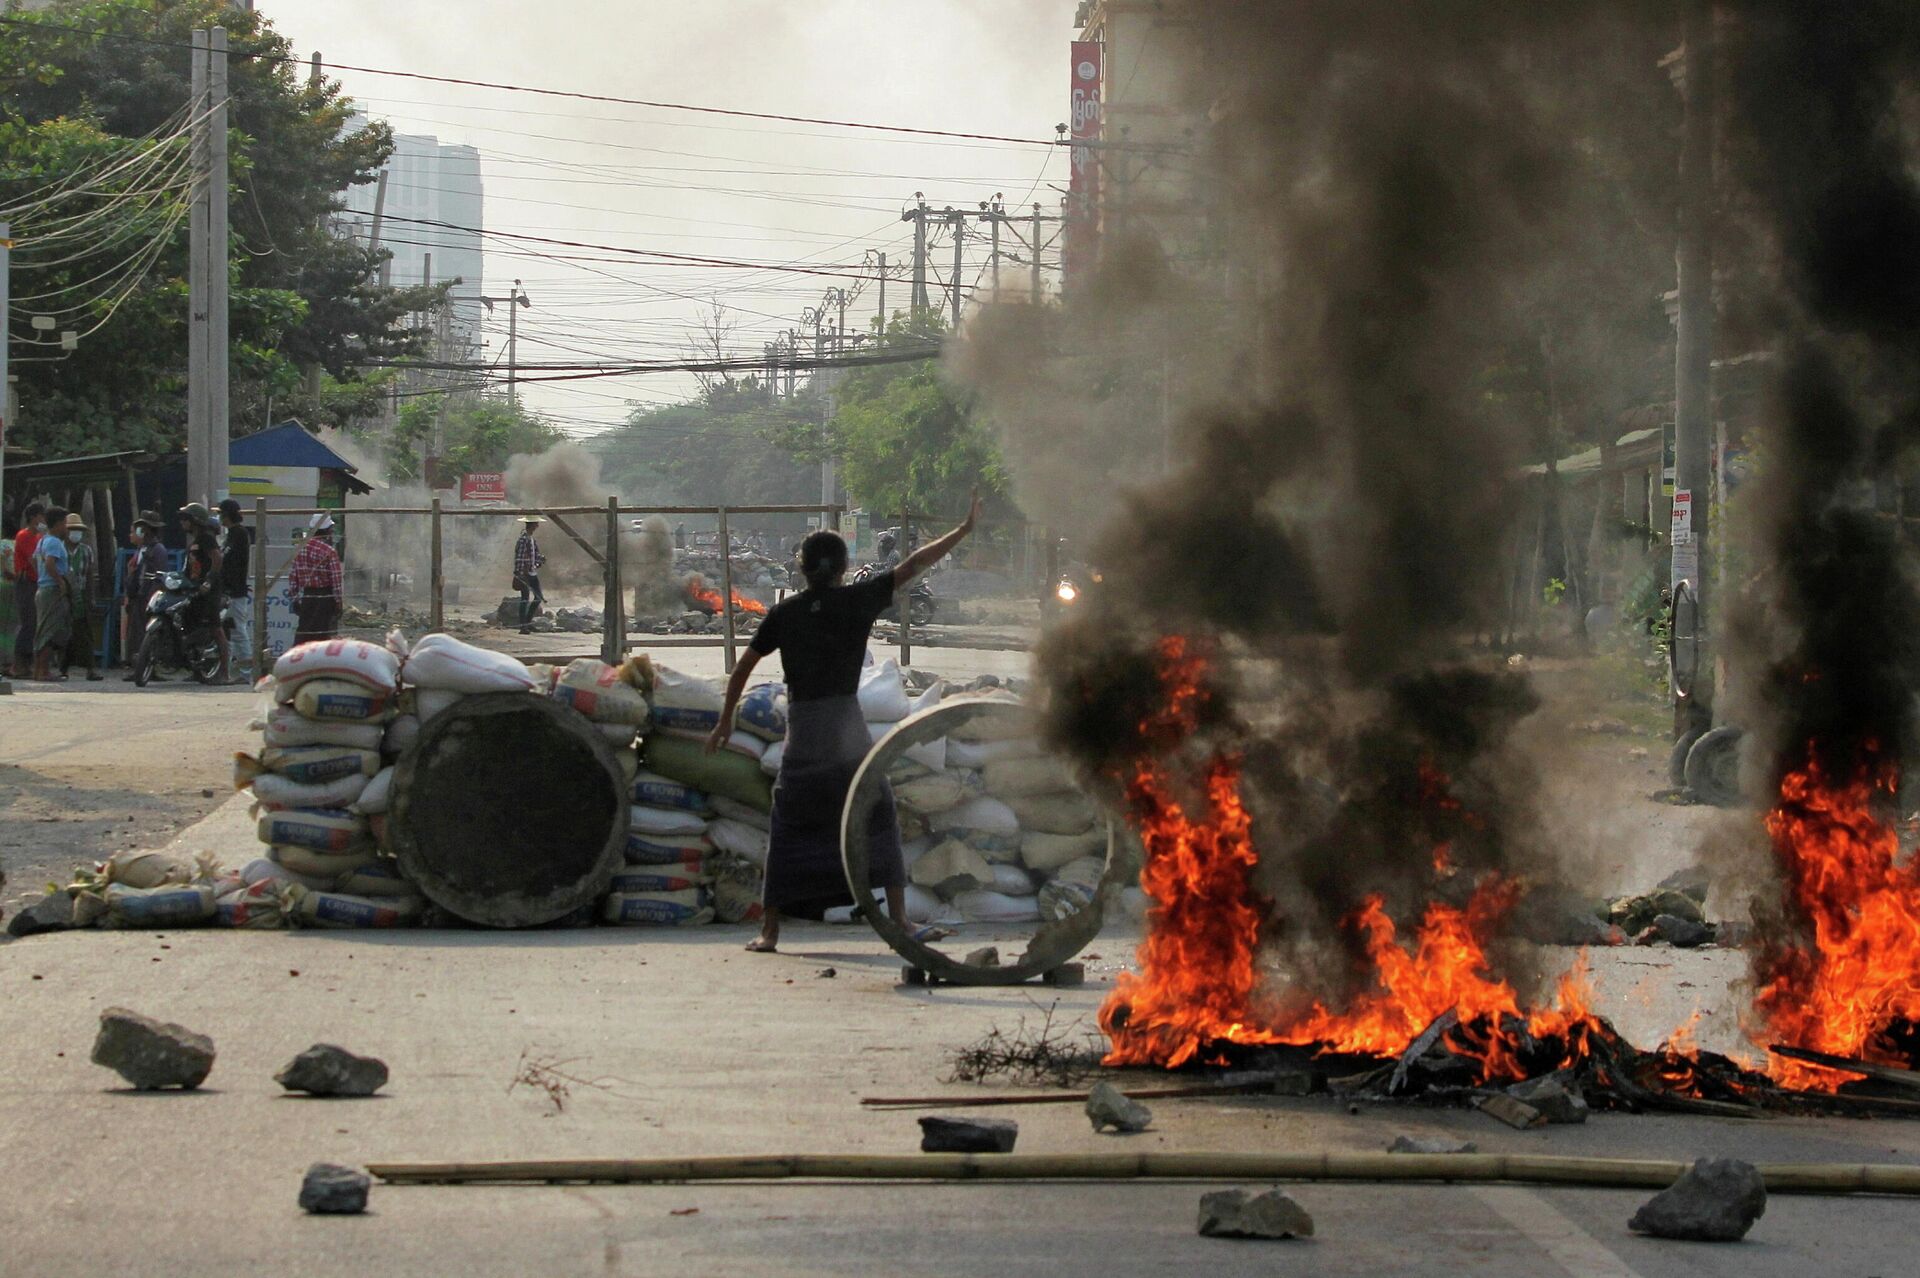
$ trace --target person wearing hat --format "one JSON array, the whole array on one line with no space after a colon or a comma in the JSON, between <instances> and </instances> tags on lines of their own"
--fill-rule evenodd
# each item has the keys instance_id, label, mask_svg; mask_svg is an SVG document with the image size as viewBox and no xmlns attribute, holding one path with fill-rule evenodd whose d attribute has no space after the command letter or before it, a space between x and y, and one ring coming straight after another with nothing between
<instances>
[{"instance_id":1,"label":"person wearing hat","mask_svg":"<svg viewBox=\"0 0 1920 1278\"><path fill-rule=\"evenodd\" d=\"M33 566L37 583L35 606L36 625L33 678L39 682L65 681L64 669L56 675L51 666L57 656L63 661L72 632L72 587L70 561L65 542L67 510L56 506L45 511L46 528L33 553Z\"/></svg>"},{"instance_id":2,"label":"person wearing hat","mask_svg":"<svg viewBox=\"0 0 1920 1278\"><path fill-rule=\"evenodd\" d=\"M287 576L297 618L295 644L330 639L337 635L344 604L342 565L331 541L335 525L331 516L323 512L313 516L308 525L308 534L290 565Z\"/></svg>"},{"instance_id":3,"label":"person wearing hat","mask_svg":"<svg viewBox=\"0 0 1920 1278\"><path fill-rule=\"evenodd\" d=\"M94 594L98 582L96 553L82 518L76 513L67 518L65 535L69 562L71 634L64 653L59 655L59 667L63 677L76 664L84 667L87 681L100 681L102 676L97 667L97 641L93 613Z\"/></svg>"},{"instance_id":4,"label":"person wearing hat","mask_svg":"<svg viewBox=\"0 0 1920 1278\"><path fill-rule=\"evenodd\" d=\"M519 629L520 634L530 634L530 622L545 603L539 579L539 570L545 563L544 555L539 551L534 533L542 520L540 516L530 515L522 518L523 530L515 545L513 567L513 587L519 591L521 602L521 623Z\"/></svg>"},{"instance_id":5,"label":"person wearing hat","mask_svg":"<svg viewBox=\"0 0 1920 1278\"><path fill-rule=\"evenodd\" d=\"M240 504L231 497L218 503L219 521L223 529L221 548L221 591L228 602L232 624L229 661L224 664L220 676L223 682L231 679L234 664L250 672L252 667L253 640L252 625L251 535L244 521ZM238 653L236 661L231 654Z\"/></svg>"},{"instance_id":6,"label":"person wearing hat","mask_svg":"<svg viewBox=\"0 0 1920 1278\"><path fill-rule=\"evenodd\" d=\"M131 664L145 628L147 604L171 565L162 538L164 525L160 516L154 511L141 511L129 535L129 545L136 553L128 563L124 580L125 609L121 647L122 662L129 669L123 681L132 681Z\"/></svg>"}]
</instances>

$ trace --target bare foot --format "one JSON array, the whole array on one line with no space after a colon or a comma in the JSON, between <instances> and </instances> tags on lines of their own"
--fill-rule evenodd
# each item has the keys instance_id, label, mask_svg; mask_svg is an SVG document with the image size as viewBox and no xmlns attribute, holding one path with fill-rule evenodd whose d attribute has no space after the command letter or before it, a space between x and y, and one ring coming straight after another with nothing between
<instances>
[{"instance_id":1,"label":"bare foot","mask_svg":"<svg viewBox=\"0 0 1920 1278\"><path fill-rule=\"evenodd\" d=\"M758 937L744 947L747 952L754 953L777 953L777 941L764 937Z\"/></svg>"}]
</instances>

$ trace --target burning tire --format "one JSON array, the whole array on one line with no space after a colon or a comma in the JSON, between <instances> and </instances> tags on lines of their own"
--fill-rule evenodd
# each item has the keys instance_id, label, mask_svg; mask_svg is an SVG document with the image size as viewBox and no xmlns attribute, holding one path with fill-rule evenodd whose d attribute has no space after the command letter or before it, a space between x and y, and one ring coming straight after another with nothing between
<instances>
[{"instance_id":1,"label":"burning tire","mask_svg":"<svg viewBox=\"0 0 1920 1278\"><path fill-rule=\"evenodd\" d=\"M1736 727L1719 727L1701 734L1685 755L1684 781L1700 801L1719 807L1739 807L1744 800L1740 780L1741 758L1740 746L1745 734L1743 729Z\"/></svg>"}]
</instances>

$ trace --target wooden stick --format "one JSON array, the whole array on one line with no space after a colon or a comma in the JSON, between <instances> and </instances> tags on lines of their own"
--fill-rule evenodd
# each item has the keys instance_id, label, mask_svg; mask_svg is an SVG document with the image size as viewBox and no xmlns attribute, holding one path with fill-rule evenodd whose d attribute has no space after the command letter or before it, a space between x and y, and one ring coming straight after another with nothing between
<instances>
[{"instance_id":1,"label":"wooden stick","mask_svg":"<svg viewBox=\"0 0 1920 1278\"><path fill-rule=\"evenodd\" d=\"M820 1154L676 1158L368 1164L368 1172L391 1184L628 1184L708 1181L859 1180L920 1181L1125 1181L1132 1180L1519 1183L1606 1188L1664 1189L1690 1166L1683 1162L1540 1155L1340 1153L1244 1154L1202 1153L1033 1154L1019 1155L926 1154L922 1155ZM1763 1164L1758 1167L1771 1193L1876 1193L1920 1197L1920 1166L1857 1164Z\"/></svg>"},{"instance_id":2,"label":"wooden stick","mask_svg":"<svg viewBox=\"0 0 1920 1278\"><path fill-rule=\"evenodd\" d=\"M1088 1099L1089 1092L1041 1093L998 1096L889 1098L885 1097L863 1097L860 1102L863 1107L887 1109L931 1108L963 1108L1060 1103L1082 1103ZM1127 1090L1126 1095L1133 1099L1161 1099L1198 1098L1272 1092L1274 1085L1272 1078L1260 1081L1241 1084L1134 1090Z\"/></svg>"},{"instance_id":3,"label":"wooden stick","mask_svg":"<svg viewBox=\"0 0 1920 1278\"><path fill-rule=\"evenodd\" d=\"M1838 1071L1860 1074L1878 1080L1909 1087L1920 1088L1920 1072L1781 1044L1773 1044L1768 1049L1772 1054Z\"/></svg>"}]
</instances>

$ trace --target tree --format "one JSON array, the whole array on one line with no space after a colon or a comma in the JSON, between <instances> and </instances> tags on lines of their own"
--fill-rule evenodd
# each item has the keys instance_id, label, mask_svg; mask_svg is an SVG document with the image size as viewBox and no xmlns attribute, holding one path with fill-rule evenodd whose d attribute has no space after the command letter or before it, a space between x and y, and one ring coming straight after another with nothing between
<instances>
[{"instance_id":1,"label":"tree","mask_svg":"<svg viewBox=\"0 0 1920 1278\"><path fill-rule=\"evenodd\" d=\"M408 400L399 411L395 428L385 442L388 482L395 484L418 483L422 478L421 459L444 420L444 445L440 456L443 469L454 474L504 470L512 455L541 453L566 439L557 427L515 400L499 397L450 401L443 395L428 395Z\"/></svg>"},{"instance_id":2,"label":"tree","mask_svg":"<svg viewBox=\"0 0 1920 1278\"><path fill-rule=\"evenodd\" d=\"M292 414L323 422L333 418L308 392L308 374L322 370L349 388L365 366L414 353L423 341L403 320L434 305L430 290L380 288L372 282L380 257L330 229L344 189L371 180L392 149L384 124L349 132L350 105L334 82L309 83L287 44L260 15L216 0L58 0L44 11L17 12L0 31L0 55L11 74L0 107L0 205L14 211L16 332L31 314L53 314L60 327L86 333L76 350L19 359L20 441L45 456L135 448L174 450L184 445L187 324L184 115L190 91L189 33L197 27L226 26L230 37L230 220L232 229L231 412L236 435ZM65 185L123 162L126 182L43 203Z\"/></svg>"},{"instance_id":3,"label":"tree","mask_svg":"<svg viewBox=\"0 0 1920 1278\"><path fill-rule=\"evenodd\" d=\"M605 434L592 448L602 457L602 473L638 501L672 505L804 504L819 499L818 472L783 441L820 428L817 408L809 402L777 399L755 376L740 380L718 379L690 403L634 410L625 424Z\"/></svg>"}]
</instances>

